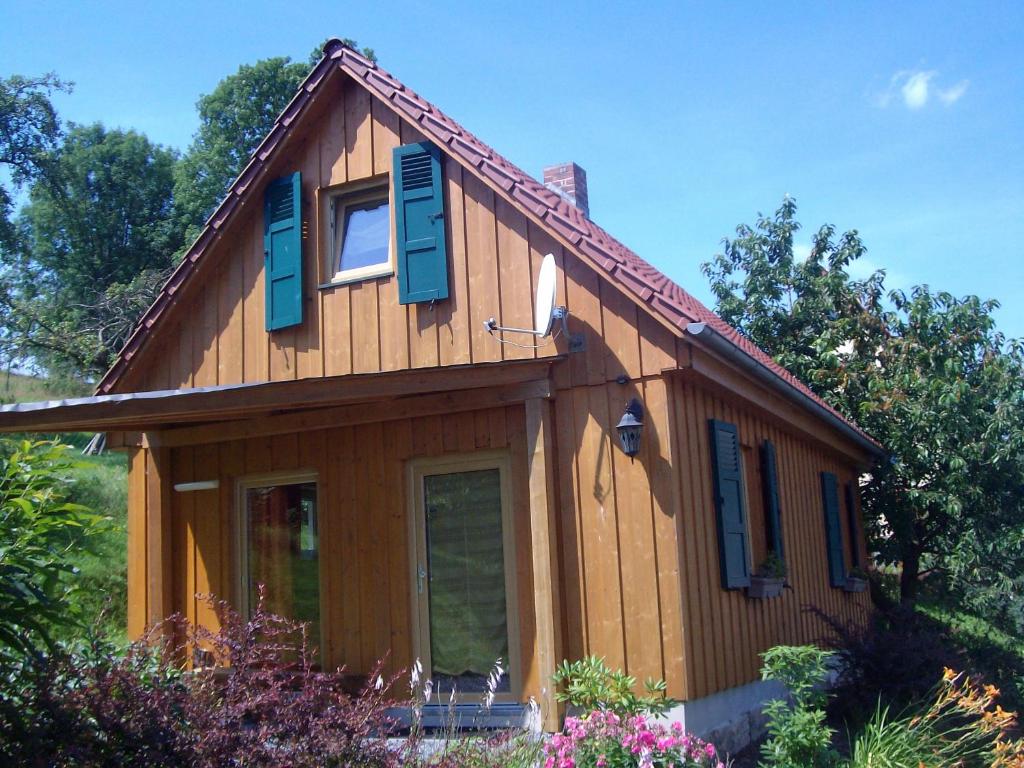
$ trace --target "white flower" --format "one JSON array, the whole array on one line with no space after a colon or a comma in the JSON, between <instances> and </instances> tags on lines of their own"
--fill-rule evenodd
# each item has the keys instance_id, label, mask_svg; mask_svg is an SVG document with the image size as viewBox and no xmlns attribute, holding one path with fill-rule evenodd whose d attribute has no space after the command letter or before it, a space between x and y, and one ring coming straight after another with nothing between
<instances>
[{"instance_id":1,"label":"white flower","mask_svg":"<svg viewBox=\"0 0 1024 768\"><path fill-rule=\"evenodd\" d=\"M384 686L384 681L382 675L378 675L375 682L374 687L376 691L382 690Z\"/></svg>"},{"instance_id":2,"label":"white flower","mask_svg":"<svg viewBox=\"0 0 1024 768\"><path fill-rule=\"evenodd\" d=\"M417 658L414 663L411 670L410 685L411 689L417 687L419 684L422 672L422 666L421 661Z\"/></svg>"},{"instance_id":3,"label":"white flower","mask_svg":"<svg viewBox=\"0 0 1024 768\"><path fill-rule=\"evenodd\" d=\"M425 703L429 703L431 699L433 690L433 683L431 679L427 679L424 684L424 697Z\"/></svg>"}]
</instances>

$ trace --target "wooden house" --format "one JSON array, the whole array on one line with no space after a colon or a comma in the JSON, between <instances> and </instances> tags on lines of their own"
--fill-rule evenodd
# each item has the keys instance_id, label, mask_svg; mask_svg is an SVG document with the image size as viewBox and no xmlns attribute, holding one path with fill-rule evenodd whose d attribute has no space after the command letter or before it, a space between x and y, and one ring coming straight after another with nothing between
<instances>
[{"instance_id":1,"label":"wooden house","mask_svg":"<svg viewBox=\"0 0 1024 768\"><path fill-rule=\"evenodd\" d=\"M850 589L847 571L865 560L856 482L880 447L700 303L593 223L581 207L583 177L574 164L561 168L560 190L536 181L359 53L333 40L89 399L4 407L0 430L100 431L129 454L128 621L131 635L175 611L207 626L216 619L196 594L213 593L247 611L261 582L271 609L310 622L324 663L363 673L384 656L393 670L420 659L442 693L451 685L473 700L496 657L508 665L498 696L512 707L536 699L548 729L559 725L550 679L558 661L594 654L638 677L665 678L669 694L693 706L758 679L759 653L775 644L813 642L825 628L806 606L855 622L867 613L868 596ZM494 331L493 326L532 328L541 260L554 257L557 302L568 314L547 337ZM777 598L758 599L750 589L753 574L773 550L788 564L787 586ZM616 428L634 398L642 424L636 457L626 456Z\"/></svg>"}]
</instances>

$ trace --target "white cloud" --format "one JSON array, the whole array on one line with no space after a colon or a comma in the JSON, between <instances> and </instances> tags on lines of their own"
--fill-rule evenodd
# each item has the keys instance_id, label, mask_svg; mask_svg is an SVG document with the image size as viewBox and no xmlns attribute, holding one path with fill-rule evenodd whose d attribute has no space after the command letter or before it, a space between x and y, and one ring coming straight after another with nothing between
<instances>
[{"instance_id":1,"label":"white cloud","mask_svg":"<svg viewBox=\"0 0 1024 768\"><path fill-rule=\"evenodd\" d=\"M887 89L876 95L875 102L878 107L886 108L896 100L900 100L906 108L915 111L925 108L934 95L944 106L951 106L965 94L970 82L965 79L947 87L941 87L934 82L939 74L934 70L901 70L892 76Z\"/></svg>"},{"instance_id":2,"label":"white cloud","mask_svg":"<svg viewBox=\"0 0 1024 768\"><path fill-rule=\"evenodd\" d=\"M916 110L925 106L929 98L930 82L937 73L933 71L909 73L900 89L905 105L912 110Z\"/></svg>"},{"instance_id":3,"label":"white cloud","mask_svg":"<svg viewBox=\"0 0 1024 768\"><path fill-rule=\"evenodd\" d=\"M812 244L794 243L793 246L793 252L794 258L798 261L804 261L809 257L812 249Z\"/></svg>"},{"instance_id":4,"label":"white cloud","mask_svg":"<svg viewBox=\"0 0 1024 768\"><path fill-rule=\"evenodd\" d=\"M969 81L965 79L946 89L940 89L937 94L944 105L949 106L953 104L961 98L966 92L969 85Z\"/></svg>"}]
</instances>

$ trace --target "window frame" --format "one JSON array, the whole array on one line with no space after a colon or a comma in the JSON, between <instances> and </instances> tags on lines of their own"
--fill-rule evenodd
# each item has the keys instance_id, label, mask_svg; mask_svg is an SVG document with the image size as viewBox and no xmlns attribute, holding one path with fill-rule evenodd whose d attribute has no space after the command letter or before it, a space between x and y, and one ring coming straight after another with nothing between
<instances>
[{"instance_id":1,"label":"window frame","mask_svg":"<svg viewBox=\"0 0 1024 768\"><path fill-rule=\"evenodd\" d=\"M319 190L321 215L323 222L323 242L326 247L321 259L322 281L318 287L322 289L393 275L396 270L396 247L393 186L390 182L390 175L384 174L363 180L334 186ZM340 269L340 253L344 235L343 228L344 218L347 208L365 206L370 202L379 201L386 199L389 207L387 261L346 270ZM342 227L337 226L339 215L342 219ZM339 261L336 265L333 259L337 254Z\"/></svg>"},{"instance_id":2,"label":"window frame","mask_svg":"<svg viewBox=\"0 0 1024 768\"><path fill-rule=\"evenodd\" d=\"M234 559L236 571L235 586L238 591L238 612L246 622L250 619L251 610L248 579L249 557L249 539L246 500L247 491L254 488L312 483L315 487L317 522L317 562L320 629L318 643L320 663L324 665L323 652L326 647L326 608L325 573L320 555L322 551L321 524L322 515L320 483L318 473L312 469L261 473L239 477L235 484L235 518L236 534L234 538L237 545Z\"/></svg>"},{"instance_id":3,"label":"window frame","mask_svg":"<svg viewBox=\"0 0 1024 768\"><path fill-rule=\"evenodd\" d=\"M412 642L414 658L420 659L427 677L433 674L429 640L429 581L422 593L418 590L420 565L426 561L425 477L433 475L498 469L501 488L501 517L505 583L507 630L509 637L509 658L504 660L509 686L508 692L495 692L495 702L518 703L522 701L523 687L517 570L515 559L515 511L513 506L511 458L508 451L499 449L412 459L407 464L407 482L410 553L409 564L410 615L412 619ZM455 701L478 700L480 692L456 691Z\"/></svg>"}]
</instances>

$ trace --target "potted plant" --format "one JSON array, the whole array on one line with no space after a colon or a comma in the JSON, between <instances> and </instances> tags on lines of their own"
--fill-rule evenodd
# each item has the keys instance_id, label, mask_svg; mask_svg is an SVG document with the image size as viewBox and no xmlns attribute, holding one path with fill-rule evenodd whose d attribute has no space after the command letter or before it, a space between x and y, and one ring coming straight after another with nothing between
<instances>
[{"instance_id":1,"label":"potted plant","mask_svg":"<svg viewBox=\"0 0 1024 768\"><path fill-rule=\"evenodd\" d=\"M845 591L854 593L863 592L867 589L868 583L868 574L862 569L858 567L854 567L849 573L844 587Z\"/></svg>"},{"instance_id":2,"label":"potted plant","mask_svg":"<svg viewBox=\"0 0 1024 768\"><path fill-rule=\"evenodd\" d=\"M751 579L751 583L747 590L748 597L758 599L772 598L781 595L785 583L786 573L786 563L776 552L770 552Z\"/></svg>"}]
</instances>

